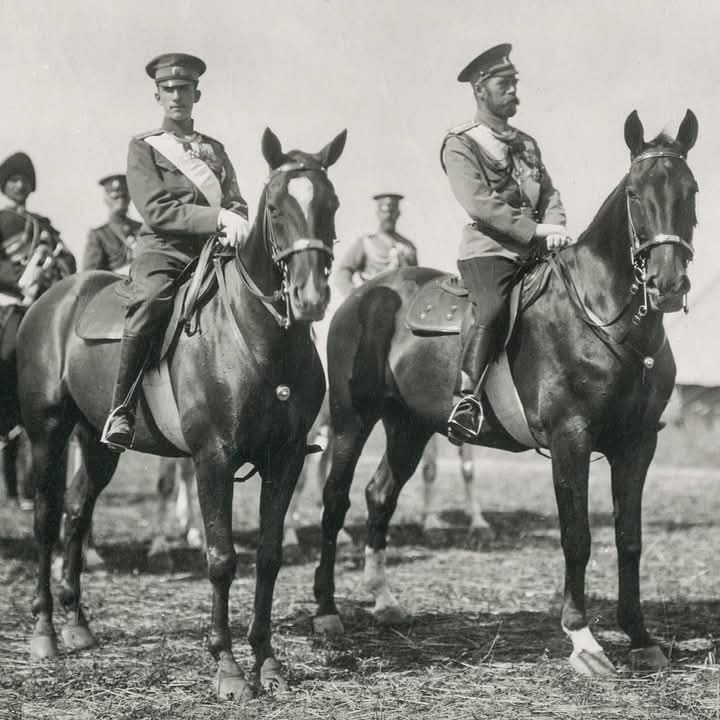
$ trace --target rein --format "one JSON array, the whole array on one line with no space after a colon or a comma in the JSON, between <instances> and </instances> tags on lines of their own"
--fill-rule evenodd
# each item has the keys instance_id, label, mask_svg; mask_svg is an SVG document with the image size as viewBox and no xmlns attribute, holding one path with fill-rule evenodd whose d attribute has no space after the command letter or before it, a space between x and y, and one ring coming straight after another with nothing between
<instances>
[{"instance_id":1,"label":"rein","mask_svg":"<svg viewBox=\"0 0 720 720\"><path fill-rule=\"evenodd\" d=\"M622 358L622 348L627 347L642 359L643 374L654 367L656 356L660 354L667 343L667 337L663 329L661 341L655 351L649 354L640 350L630 343L628 339L633 327L638 327L648 313L648 297L646 268L647 254L652 248L666 244L680 245L689 254L688 261L694 257L694 249L691 244L678 235L658 234L649 240L642 241L636 228L632 213L630 192L625 188L629 240L633 277L626 301L616 316L606 322L601 321L584 301L567 264L560 254L547 255L547 261L567 290L569 298L583 321L620 361ZM617 324L629 311L636 295L642 288L642 299L632 318L632 324L619 340L614 338L607 329ZM631 166L648 159L670 157L685 161L685 156L679 152L671 150L649 150L632 159ZM683 306L687 313L687 300Z\"/></svg>"},{"instance_id":2,"label":"rein","mask_svg":"<svg viewBox=\"0 0 720 720\"><path fill-rule=\"evenodd\" d=\"M293 172L326 172L325 167L313 167L297 161L290 161L272 170L266 181L263 193L264 205L262 232L268 254L280 273L282 278L280 287L269 295L264 294L253 280L236 247L235 262L241 279L250 293L263 304L281 328L288 329L292 321L290 298L290 292L288 258L296 254L314 250L325 253L330 259L326 271L327 275L334 256L333 251L319 238L298 238L289 247L281 249L279 246L267 203L267 192L270 181L279 174ZM284 314L275 307L278 303L284 303Z\"/></svg>"}]
</instances>

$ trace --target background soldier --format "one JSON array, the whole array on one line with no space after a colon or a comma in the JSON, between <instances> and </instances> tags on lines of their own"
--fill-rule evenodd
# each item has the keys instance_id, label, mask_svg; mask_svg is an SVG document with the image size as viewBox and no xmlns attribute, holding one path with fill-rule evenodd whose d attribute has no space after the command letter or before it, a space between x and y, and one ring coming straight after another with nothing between
<instances>
[{"instance_id":1,"label":"background soldier","mask_svg":"<svg viewBox=\"0 0 720 720\"><path fill-rule=\"evenodd\" d=\"M379 225L377 232L361 236L350 246L336 269L336 287L343 299L359 284L382 272L404 266L417 266L417 253L415 245L396 231L396 225L400 214L399 203L403 196L396 193L382 193L372 197L377 203L377 214Z\"/></svg>"},{"instance_id":2,"label":"background soldier","mask_svg":"<svg viewBox=\"0 0 720 720\"><path fill-rule=\"evenodd\" d=\"M102 178L98 183L103 189L103 198L109 212L108 222L90 230L84 252L82 266L84 270L108 270L124 275L128 274L129 266L133 258L139 230L141 224L127 216L130 200L125 174L114 174Z\"/></svg>"}]
</instances>

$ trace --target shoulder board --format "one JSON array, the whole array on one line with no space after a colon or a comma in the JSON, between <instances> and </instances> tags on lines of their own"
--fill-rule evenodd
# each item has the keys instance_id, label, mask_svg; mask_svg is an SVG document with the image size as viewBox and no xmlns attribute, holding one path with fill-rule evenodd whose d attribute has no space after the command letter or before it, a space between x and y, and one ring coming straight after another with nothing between
<instances>
[{"instance_id":1,"label":"shoulder board","mask_svg":"<svg viewBox=\"0 0 720 720\"><path fill-rule=\"evenodd\" d=\"M148 131L135 135L133 139L141 140L154 135L158 135L164 132L162 129L156 129L154 130Z\"/></svg>"},{"instance_id":2,"label":"shoulder board","mask_svg":"<svg viewBox=\"0 0 720 720\"><path fill-rule=\"evenodd\" d=\"M397 239L413 248L415 248L415 244L410 240L402 235L396 232Z\"/></svg>"},{"instance_id":3,"label":"shoulder board","mask_svg":"<svg viewBox=\"0 0 720 720\"><path fill-rule=\"evenodd\" d=\"M477 126L480 124L478 121L473 120L461 124L454 127L446 131L446 135L460 135Z\"/></svg>"},{"instance_id":4,"label":"shoulder board","mask_svg":"<svg viewBox=\"0 0 720 720\"><path fill-rule=\"evenodd\" d=\"M105 228L109 227L109 223L105 223L101 225L91 228L91 231L94 232L100 231L105 229Z\"/></svg>"}]
</instances>

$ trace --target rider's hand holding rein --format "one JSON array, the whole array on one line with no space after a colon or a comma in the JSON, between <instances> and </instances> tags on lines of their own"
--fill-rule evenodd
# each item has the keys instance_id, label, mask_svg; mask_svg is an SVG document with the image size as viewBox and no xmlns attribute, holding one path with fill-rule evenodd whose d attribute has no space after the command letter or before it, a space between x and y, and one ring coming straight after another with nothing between
<instances>
[{"instance_id":1,"label":"rider's hand holding rein","mask_svg":"<svg viewBox=\"0 0 720 720\"><path fill-rule=\"evenodd\" d=\"M229 210L221 209L219 213L217 225L219 230L225 232L224 236L219 236L218 239L223 246L237 247L236 246L242 247L248 236L250 227L248 221L240 215Z\"/></svg>"},{"instance_id":2,"label":"rider's hand holding rein","mask_svg":"<svg viewBox=\"0 0 720 720\"><path fill-rule=\"evenodd\" d=\"M560 249L566 247L575 243L575 239L569 234L564 226L558 224L546 223L539 223L536 228L534 238L548 250Z\"/></svg>"}]
</instances>

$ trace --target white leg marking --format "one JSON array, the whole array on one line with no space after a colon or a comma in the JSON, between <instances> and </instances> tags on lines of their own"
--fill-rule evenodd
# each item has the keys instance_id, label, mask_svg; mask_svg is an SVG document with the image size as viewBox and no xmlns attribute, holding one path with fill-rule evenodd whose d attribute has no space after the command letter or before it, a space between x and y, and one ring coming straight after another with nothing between
<instances>
[{"instance_id":1,"label":"white leg marking","mask_svg":"<svg viewBox=\"0 0 720 720\"><path fill-rule=\"evenodd\" d=\"M398 607L399 603L391 591L388 584L385 571L386 563L386 551L382 550L376 551L366 546L365 553L364 581L366 588L375 598L375 603L374 612L376 613L391 607Z\"/></svg>"},{"instance_id":2,"label":"white leg marking","mask_svg":"<svg viewBox=\"0 0 720 720\"><path fill-rule=\"evenodd\" d=\"M603 649L595 639L589 627L585 626L579 630L571 631L563 627L564 631L572 641L574 652L586 651L595 654L603 653Z\"/></svg>"}]
</instances>

